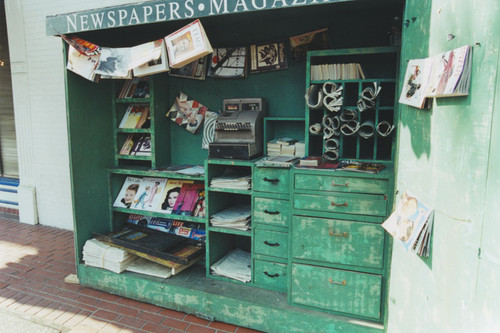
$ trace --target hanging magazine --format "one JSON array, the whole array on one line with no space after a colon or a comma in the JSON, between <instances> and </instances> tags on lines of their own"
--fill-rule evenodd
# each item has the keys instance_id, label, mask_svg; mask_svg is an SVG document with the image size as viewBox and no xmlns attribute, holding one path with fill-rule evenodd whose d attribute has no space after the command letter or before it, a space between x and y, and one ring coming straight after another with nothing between
<instances>
[{"instance_id":1,"label":"hanging magazine","mask_svg":"<svg viewBox=\"0 0 500 333\"><path fill-rule=\"evenodd\" d=\"M203 105L196 101L189 98L185 93L179 92L177 95L171 108L167 113L166 116L179 125L188 131L192 133L196 133L200 127L204 119L204 117L208 109Z\"/></svg>"}]
</instances>

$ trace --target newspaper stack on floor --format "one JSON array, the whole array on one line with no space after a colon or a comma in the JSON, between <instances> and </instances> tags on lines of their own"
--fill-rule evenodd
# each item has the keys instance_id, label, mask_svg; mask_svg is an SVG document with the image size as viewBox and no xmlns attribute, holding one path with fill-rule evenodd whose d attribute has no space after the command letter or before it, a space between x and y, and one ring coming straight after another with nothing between
<instances>
[{"instance_id":1,"label":"newspaper stack on floor","mask_svg":"<svg viewBox=\"0 0 500 333\"><path fill-rule=\"evenodd\" d=\"M217 188L234 189L247 190L251 188L251 176L246 174L241 173L231 169L227 169L222 176L212 178L210 185L212 187Z\"/></svg>"},{"instance_id":2,"label":"newspaper stack on floor","mask_svg":"<svg viewBox=\"0 0 500 333\"><path fill-rule=\"evenodd\" d=\"M240 249L233 249L221 259L211 266L212 274L215 275L228 277L245 283L251 281L251 254L247 252Z\"/></svg>"},{"instance_id":3,"label":"newspaper stack on floor","mask_svg":"<svg viewBox=\"0 0 500 333\"><path fill-rule=\"evenodd\" d=\"M138 258L131 263L126 269L127 271L163 278L167 278L172 276L172 268L138 257Z\"/></svg>"},{"instance_id":4,"label":"newspaper stack on floor","mask_svg":"<svg viewBox=\"0 0 500 333\"><path fill-rule=\"evenodd\" d=\"M224 210L212 215L210 219L211 225L215 227L220 227L236 229L245 231L249 230L250 226L251 216L251 205L237 205Z\"/></svg>"},{"instance_id":5,"label":"newspaper stack on floor","mask_svg":"<svg viewBox=\"0 0 500 333\"><path fill-rule=\"evenodd\" d=\"M86 241L83 250L83 259L86 265L106 269L116 273L120 273L124 271L130 263L136 259L136 256L116 247L111 246L101 242L94 238Z\"/></svg>"}]
</instances>

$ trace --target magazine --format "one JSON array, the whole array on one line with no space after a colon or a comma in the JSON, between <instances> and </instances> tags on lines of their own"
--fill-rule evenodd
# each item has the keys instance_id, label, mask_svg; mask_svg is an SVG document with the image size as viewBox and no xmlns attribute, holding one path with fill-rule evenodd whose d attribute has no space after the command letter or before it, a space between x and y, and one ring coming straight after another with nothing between
<instances>
[{"instance_id":1,"label":"magazine","mask_svg":"<svg viewBox=\"0 0 500 333\"><path fill-rule=\"evenodd\" d=\"M424 108L427 96L426 93L430 72L432 65L432 61L429 57L425 59L413 59L409 60L404 80L403 89L398 102L404 104L420 108Z\"/></svg>"},{"instance_id":2,"label":"magazine","mask_svg":"<svg viewBox=\"0 0 500 333\"><path fill-rule=\"evenodd\" d=\"M199 19L198 19L165 37L167 50L171 68L179 68L200 58L213 52L213 50L207 37L204 29Z\"/></svg>"},{"instance_id":3,"label":"magazine","mask_svg":"<svg viewBox=\"0 0 500 333\"><path fill-rule=\"evenodd\" d=\"M139 189L140 183L141 185L142 178L128 176L125 180L121 189L114 202L113 206L123 208L130 208L136 196Z\"/></svg>"},{"instance_id":4,"label":"magazine","mask_svg":"<svg viewBox=\"0 0 500 333\"><path fill-rule=\"evenodd\" d=\"M129 68L130 58L130 48L110 48L102 47L101 52L96 70L95 69L96 74L100 74L104 77L109 78L131 78L131 72Z\"/></svg>"},{"instance_id":5,"label":"magazine","mask_svg":"<svg viewBox=\"0 0 500 333\"><path fill-rule=\"evenodd\" d=\"M98 81L99 77L95 72L99 59L99 55L89 55L83 54L72 46L70 44L69 48L68 55L67 69L72 71L88 80L93 81Z\"/></svg>"},{"instance_id":6,"label":"magazine","mask_svg":"<svg viewBox=\"0 0 500 333\"><path fill-rule=\"evenodd\" d=\"M251 63L250 72L255 73L279 70L283 70L288 68L287 61L287 57L286 50L284 42L270 42L272 43L252 44L250 47L250 51Z\"/></svg>"},{"instance_id":7,"label":"magazine","mask_svg":"<svg viewBox=\"0 0 500 333\"><path fill-rule=\"evenodd\" d=\"M146 177L141 180L140 186L131 208L135 209L144 210L148 210L153 211L156 206L157 206L160 199L160 194L163 190L168 179L162 178L152 178Z\"/></svg>"},{"instance_id":8,"label":"magazine","mask_svg":"<svg viewBox=\"0 0 500 333\"><path fill-rule=\"evenodd\" d=\"M381 163L371 162L367 162L348 160L344 160L339 162L337 169L343 171L357 172L364 173L377 173L382 170L385 169L385 165Z\"/></svg>"},{"instance_id":9,"label":"magazine","mask_svg":"<svg viewBox=\"0 0 500 333\"><path fill-rule=\"evenodd\" d=\"M132 61L131 66L133 69L134 76L139 77L164 72L169 70L166 47L163 38L155 41L143 44L132 48Z\"/></svg>"},{"instance_id":10,"label":"magazine","mask_svg":"<svg viewBox=\"0 0 500 333\"><path fill-rule=\"evenodd\" d=\"M212 60L208 69L208 76L216 78L242 78L246 77L247 67L247 47L236 47L234 48L215 48L212 55Z\"/></svg>"},{"instance_id":11,"label":"magazine","mask_svg":"<svg viewBox=\"0 0 500 333\"><path fill-rule=\"evenodd\" d=\"M206 72L208 60L208 57L202 57L198 59L179 68L172 68L169 73L170 76L187 78L192 79L204 80L206 76Z\"/></svg>"},{"instance_id":12,"label":"magazine","mask_svg":"<svg viewBox=\"0 0 500 333\"><path fill-rule=\"evenodd\" d=\"M193 134L197 132L201 125L204 119L205 114L209 109L197 101L190 99L185 93L179 92L176 96L175 100L172 106L166 115L169 118L174 122Z\"/></svg>"},{"instance_id":13,"label":"magazine","mask_svg":"<svg viewBox=\"0 0 500 333\"><path fill-rule=\"evenodd\" d=\"M426 226L432 224L433 213L433 209L423 202L420 199L406 191L402 195L399 203L396 209L382 225L385 230L395 238L400 240L405 248L415 250L415 245L419 236ZM431 229L427 227L427 232ZM424 235L421 239L425 239Z\"/></svg>"},{"instance_id":14,"label":"magazine","mask_svg":"<svg viewBox=\"0 0 500 333\"><path fill-rule=\"evenodd\" d=\"M157 205L155 211L164 213L171 214L176 201L179 195L181 188L183 184L191 184L195 181L190 180L168 179L167 183L161 195Z\"/></svg>"}]
</instances>

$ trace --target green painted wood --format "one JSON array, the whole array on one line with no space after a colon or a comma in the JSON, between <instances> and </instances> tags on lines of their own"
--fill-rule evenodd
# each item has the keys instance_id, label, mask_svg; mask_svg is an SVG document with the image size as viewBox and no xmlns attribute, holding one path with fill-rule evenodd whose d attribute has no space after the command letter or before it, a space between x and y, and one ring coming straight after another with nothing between
<instances>
[{"instance_id":1,"label":"green painted wood","mask_svg":"<svg viewBox=\"0 0 500 333\"><path fill-rule=\"evenodd\" d=\"M258 254L284 258L288 257L288 233L269 230L263 228L259 226L256 228L254 238L254 246L253 251Z\"/></svg>"},{"instance_id":2,"label":"green painted wood","mask_svg":"<svg viewBox=\"0 0 500 333\"><path fill-rule=\"evenodd\" d=\"M254 191L258 191L276 193L289 193L289 169L285 168L277 168L259 167L255 169L252 180L253 184Z\"/></svg>"},{"instance_id":3,"label":"green painted wood","mask_svg":"<svg viewBox=\"0 0 500 333\"><path fill-rule=\"evenodd\" d=\"M268 289L280 291L286 291L287 285L287 265L285 264L270 261L260 260L254 260L254 283L257 285Z\"/></svg>"},{"instance_id":4,"label":"green painted wood","mask_svg":"<svg viewBox=\"0 0 500 333\"><path fill-rule=\"evenodd\" d=\"M376 216L386 216L387 212L387 199L382 195L369 195L345 193L334 194L332 193L326 196L322 195L294 194L293 198L293 207L296 209L303 209L305 210L333 212L348 214L373 215Z\"/></svg>"},{"instance_id":5,"label":"green painted wood","mask_svg":"<svg viewBox=\"0 0 500 333\"><path fill-rule=\"evenodd\" d=\"M347 313L375 319L379 318L381 314L380 309L381 301L382 277L378 275L366 274L357 272L314 266L298 264L292 264L292 284L291 297L293 303Z\"/></svg>"},{"instance_id":6,"label":"green painted wood","mask_svg":"<svg viewBox=\"0 0 500 333\"><path fill-rule=\"evenodd\" d=\"M388 192L389 181L387 179L365 178L330 176L326 176L310 174L294 174L294 185L296 190L309 190L331 192L361 193L384 194Z\"/></svg>"},{"instance_id":7,"label":"green painted wood","mask_svg":"<svg viewBox=\"0 0 500 333\"><path fill-rule=\"evenodd\" d=\"M383 265L384 244L385 232L379 225L368 223L308 217L294 216L291 236L293 245L291 252L294 258L337 264L368 267L381 269Z\"/></svg>"},{"instance_id":8,"label":"green painted wood","mask_svg":"<svg viewBox=\"0 0 500 333\"><path fill-rule=\"evenodd\" d=\"M285 227L289 226L290 206L288 200L278 200L270 198L253 197L253 205L252 223L257 223L266 224Z\"/></svg>"}]
</instances>

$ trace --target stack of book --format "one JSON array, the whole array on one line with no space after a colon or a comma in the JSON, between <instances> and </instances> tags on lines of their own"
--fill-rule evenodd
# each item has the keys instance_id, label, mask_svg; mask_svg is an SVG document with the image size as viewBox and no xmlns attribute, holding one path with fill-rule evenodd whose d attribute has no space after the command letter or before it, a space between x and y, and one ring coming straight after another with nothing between
<instances>
[{"instance_id":1,"label":"stack of book","mask_svg":"<svg viewBox=\"0 0 500 333\"><path fill-rule=\"evenodd\" d=\"M311 66L311 80L342 80L361 79L365 79L365 76L360 64L358 63L345 63L343 64L325 64L315 65Z\"/></svg>"},{"instance_id":2,"label":"stack of book","mask_svg":"<svg viewBox=\"0 0 500 333\"><path fill-rule=\"evenodd\" d=\"M212 215L210 219L211 225L215 227L221 227L235 229L244 231L249 230L250 226L251 218L251 205L242 204L241 205L237 205L224 210Z\"/></svg>"},{"instance_id":3,"label":"stack of book","mask_svg":"<svg viewBox=\"0 0 500 333\"><path fill-rule=\"evenodd\" d=\"M305 154L305 143L296 139L285 137L286 138L281 138L270 140L272 141L267 142L267 156L281 156L283 155L288 156L292 156L303 157Z\"/></svg>"},{"instance_id":4,"label":"stack of book","mask_svg":"<svg viewBox=\"0 0 500 333\"><path fill-rule=\"evenodd\" d=\"M136 256L116 247L111 246L103 243L94 238L87 241L86 242L83 249L83 259L86 265L106 269L116 273L122 273L136 258Z\"/></svg>"},{"instance_id":5,"label":"stack of book","mask_svg":"<svg viewBox=\"0 0 500 333\"><path fill-rule=\"evenodd\" d=\"M251 281L251 255L249 252L239 249L233 249L221 259L211 266L211 270L213 275L223 276L227 277L246 283Z\"/></svg>"}]
</instances>

